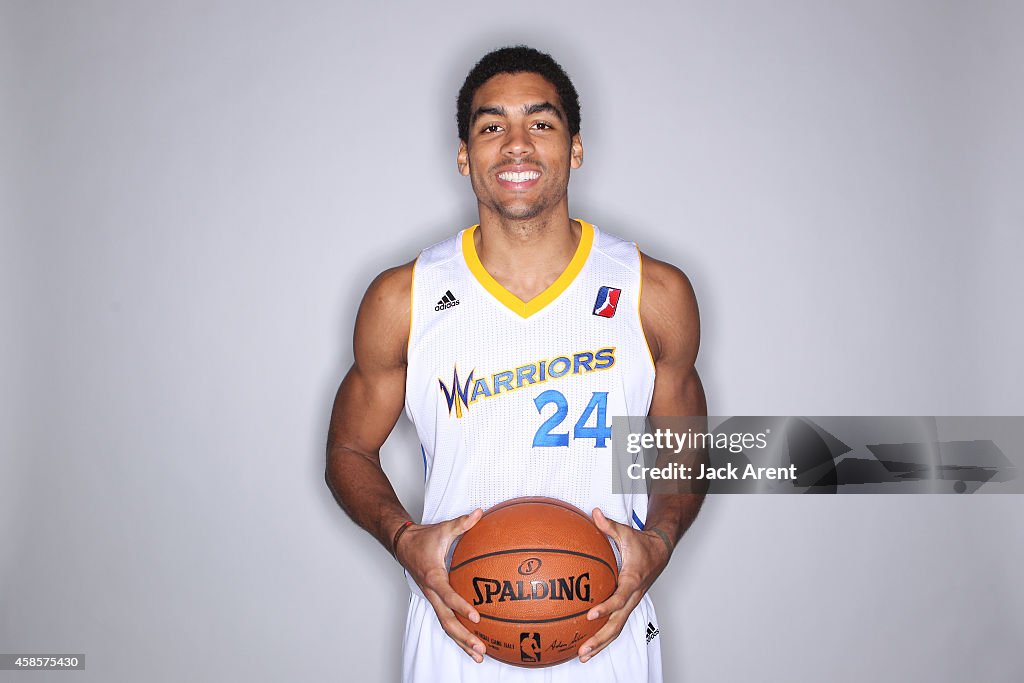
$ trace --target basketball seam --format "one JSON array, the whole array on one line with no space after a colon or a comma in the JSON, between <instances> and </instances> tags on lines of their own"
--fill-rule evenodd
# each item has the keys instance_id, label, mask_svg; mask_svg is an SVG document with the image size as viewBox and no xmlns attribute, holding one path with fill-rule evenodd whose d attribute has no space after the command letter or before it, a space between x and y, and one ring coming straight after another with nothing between
<instances>
[{"instance_id":1,"label":"basketball seam","mask_svg":"<svg viewBox=\"0 0 1024 683\"><path fill-rule=\"evenodd\" d=\"M555 618L539 619L516 619L497 617L480 613L481 618L499 622L519 624L535 624L552 623L576 618L588 613L591 608L588 608L580 612Z\"/></svg>"},{"instance_id":2,"label":"basketball seam","mask_svg":"<svg viewBox=\"0 0 1024 683\"><path fill-rule=\"evenodd\" d=\"M475 556L461 562L449 570L450 573L469 564L478 560L501 555L516 553L550 553L571 555L590 559L601 563L611 571L613 576L617 576L617 570L612 568L612 566L602 558L576 551L560 549L544 548L513 548L484 554Z\"/></svg>"},{"instance_id":3,"label":"basketball seam","mask_svg":"<svg viewBox=\"0 0 1024 683\"><path fill-rule=\"evenodd\" d=\"M551 506L571 512L585 519L589 522L593 520L584 513L570 504L562 502L562 504L541 500L525 500L527 501L513 502L505 504L501 508L502 510L521 505L525 505L538 504Z\"/></svg>"}]
</instances>

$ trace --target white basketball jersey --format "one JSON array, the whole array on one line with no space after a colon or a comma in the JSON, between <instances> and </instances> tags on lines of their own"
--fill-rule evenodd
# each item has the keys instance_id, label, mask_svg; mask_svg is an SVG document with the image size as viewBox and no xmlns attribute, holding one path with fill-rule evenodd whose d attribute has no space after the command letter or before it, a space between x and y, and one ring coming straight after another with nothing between
<instances>
[{"instance_id":1,"label":"white basketball jersey","mask_svg":"<svg viewBox=\"0 0 1024 683\"><path fill-rule=\"evenodd\" d=\"M489 276L476 254L473 237L476 226L423 251L415 262L406 390L406 411L416 428L422 447L425 472L424 523L434 523L521 496L548 496L565 501L588 513L597 506L610 518L641 529L647 513L647 496L642 489L613 493L612 416L647 416L654 384L654 366L640 322L641 261L636 245L602 232L581 220L582 232L577 251L565 271L545 292L524 303Z\"/></svg>"}]
</instances>

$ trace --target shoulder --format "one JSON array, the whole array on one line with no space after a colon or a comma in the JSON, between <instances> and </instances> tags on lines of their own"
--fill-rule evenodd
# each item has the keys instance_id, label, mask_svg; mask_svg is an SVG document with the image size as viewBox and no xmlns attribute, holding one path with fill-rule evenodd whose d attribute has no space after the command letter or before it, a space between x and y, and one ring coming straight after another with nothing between
<instances>
[{"instance_id":1,"label":"shoulder","mask_svg":"<svg viewBox=\"0 0 1024 683\"><path fill-rule=\"evenodd\" d=\"M357 315L355 335L355 350L357 361L361 358L372 358L384 364L404 364L406 348L408 342L411 304L411 291L415 260L405 264L388 269L380 273L370 284L364 296Z\"/></svg>"},{"instance_id":2,"label":"shoulder","mask_svg":"<svg viewBox=\"0 0 1024 683\"><path fill-rule=\"evenodd\" d=\"M661 261L641 252L642 282L645 297L660 302L671 303L696 307L696 298L690 281L683 271L671 264Z\"/></svg>"},{"instance_id":3,"label":"shoulder","mask_svg":"<svg viewBox=\"0 0 1024 683\"><path fill-rule=\"evenodd\" d=\"M695 293L689 279L682 270L670 264L641 253L642 279L641 284L640 315L649 346L656 362L671 360L692 364L696 357L700 334L699 315Z\"/></svg>"},{"instance_id":4,"label":"shoulder","mask_svg":"<svg viewBox=\"0 0 1024 683\"><path fill-rule=\"evenodd\" d=\"M414 268L416 260L383 271L371 282L363 299L363 307L370 305L374 307L387 308L404 305L408 310L410 290L412 285Z\"/></svg>"}]
</instances>

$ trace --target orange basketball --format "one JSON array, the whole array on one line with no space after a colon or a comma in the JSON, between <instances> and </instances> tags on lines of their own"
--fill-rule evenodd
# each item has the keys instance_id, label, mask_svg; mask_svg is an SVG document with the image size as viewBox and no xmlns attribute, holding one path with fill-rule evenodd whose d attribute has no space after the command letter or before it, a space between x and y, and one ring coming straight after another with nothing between
<instances>
[{"instance_id":1,"label":"orange basketball","mask_svg":"<svg viewBox=\"0 0 1024 683\"><path fill-rule=\"evenodd\" d=\"M477 625L458 615L464 626L482 640L489 656L509 664L526 667L545 667L575 658L582 644L606 623L606 618L590 621L585 618L591 608L603 602L614 592L617 581L617 562L609 540L585 513L566 503L551 498L529 497L510 500L488 510L475 526L458 540L451 558L449 577L452 587L479 612L481 619Z\"/></svg>"}]
</instances>

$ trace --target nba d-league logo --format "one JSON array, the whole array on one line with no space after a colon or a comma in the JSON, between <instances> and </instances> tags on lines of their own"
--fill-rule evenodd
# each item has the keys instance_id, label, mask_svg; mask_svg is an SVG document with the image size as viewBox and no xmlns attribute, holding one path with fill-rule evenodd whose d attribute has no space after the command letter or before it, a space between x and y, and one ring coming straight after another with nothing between
<instances>
[{"instance_id":1,"label":"nba d-league logo","mask_svg":"<svg viewBox=\"0 0 1024 683\"><path fill-rule=\"evenodd\" d=\"M599 290L593 311L593 314L601 317L610 318L614 316L620 296L621 290L607 286L601 286Z\"/></svg>"},{"instance_id":2,"label":"nba d-league logo","mask_svg":"<svg viewBox=\"0 0 1024 683\"><path fill-rule=\"evenodd\" d=\"M540 662L540 658L541 650L539 633L522 632L520 635L520 641L521 659L525 662Z\"/></svg>"}]
</instances>

